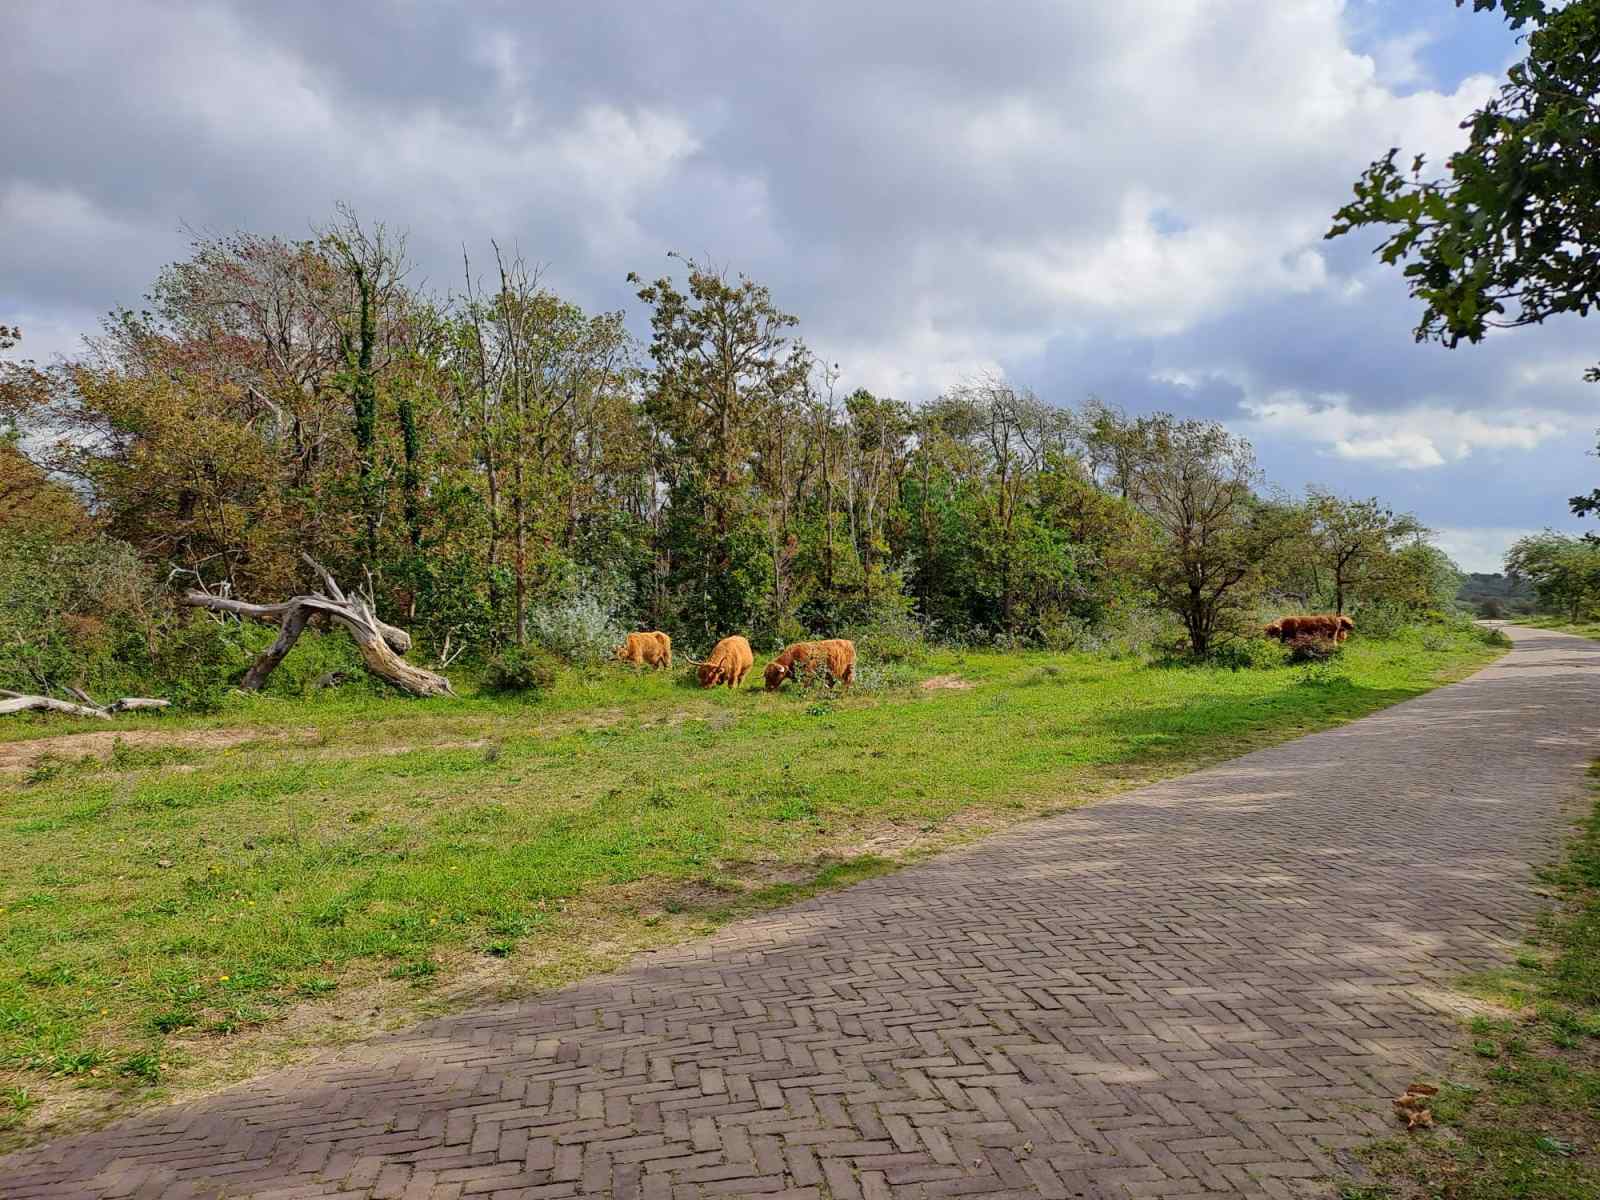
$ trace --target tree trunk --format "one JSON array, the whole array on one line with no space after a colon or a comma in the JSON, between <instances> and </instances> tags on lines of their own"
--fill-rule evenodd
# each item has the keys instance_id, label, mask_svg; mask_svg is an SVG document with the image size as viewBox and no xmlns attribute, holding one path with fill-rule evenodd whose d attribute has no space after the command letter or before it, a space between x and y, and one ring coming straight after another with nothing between
<instances>
[{"instance_id":1,"label":"tree trunk","mask_svg":"<svg viewBox=\"0 0 1600 1200\"><path fill-rule=\"evenodd\" d=\"M376 386L373 371L373 353L377 338L376 315L373 310L374 284L359 265L354 270L359 302L357 341L351 389L355 439L358 457L359 484L364 522L364 548L368 567L377 567L378 511L376 444L377 412Z\"/></svg>"},{"instance_id":2,"label":"tree trunk","mask_svg":"<svg viewBox=\"0 0 1600 1200\"><path fill-rule=\"evenodd\" d=\"M523 467L519 456L513 463L514 576L515 637L518 645L525 645L527 638L526 603L527 597L526 518L523 491Z\"/></svg>"},{"instance_id":3,"label":"tree trunk","mask_svg":"<svg viewBox=\"0 0 1600 1200\"><path fill-rule=\"evenodd\" d=\"M52 711L68 715L108 719L116 713L150 709L163 709L170 706L170 700L135 697L123 698L103 707L90 703L78 704L38 695L30 695L0 690L0 716L27 711Z\"/></svg>"},{"instance_id":4,"label":"tree trunk","mask_svg":"<svg viewBox=\"0 0 1600 1200\"><path fill-rule=\"evenodd\" d=\"M363 597L347 597L321 565L301 555L322 578L325 591L296 596L274 605L252 604L193 590L186 592L183 601L186 605L261 619L279 618L282 627L278 639L248 670L240 685L250 690L258 690L296 642L311 617L321 612L341 624L355 641L369 671L408 692L421 696L454 695L447 677L407 663L401 656L412 646L408 633L377 619Z\"/></svg>"},{"instance_id":5,"label":"tree trunk","mask_svg":"<svg viewBox=\"0 0 1600 1200\"><path fill-rule=\"evenodd\" d=\"M404 463L402 477L403 506L409 544L413 556L420 555L422 540L420 465L421 450L413 397L407 392L400 397L397 413L402 436Z\"/></svg>"},{"instance_id":6,"label":"tree trunk","mask_svg":"<svg viewBox=\"0 0 1600 1200\"><path fill-rule=\"evenodd\" d=\"M261 654L247 671L240 684L241 689L251 691L260 690L271 673L280 663L294 645L305 628L312 614L311 610L303 606L296 606L284 615L279 636L268 650Z\"/></svg>"}]
</instances>

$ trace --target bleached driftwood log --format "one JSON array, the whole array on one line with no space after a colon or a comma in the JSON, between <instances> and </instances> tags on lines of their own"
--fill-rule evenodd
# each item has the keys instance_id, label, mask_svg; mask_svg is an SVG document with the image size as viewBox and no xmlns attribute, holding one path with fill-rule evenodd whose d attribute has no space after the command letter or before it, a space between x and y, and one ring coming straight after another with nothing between
<instances>
[{"instance_id":1,"label":"bleached driftwood log","mask_svg":"<svg viewBox=\"0 0 1600 1200\"><path fill-rule=\"evenodd\" d=\"M74 703L40 695L32 695L0 690L0 716L27 711L51 711L68 715L108 719L115 714L128 711L167 708L170 704L168 700L137 697L125 697L105 706L92 703ZM72 689L76 695L83 696L82 692Z\"/></svg>"},{"instance_id":2,"label":"bleached driftwood log","mask_svg":"<svg viewBox=\"0 0 1600 1200\"><path fill-rule=\"evenodd\" d=\"M323 591L294 596L278 604L253 604L196 590L185 592L184 604L259 619L280 621L280 632L273 645L260 655L241 680L240 688L257 691L296 643L312 616L322 612L345 628L355 642L369 671L418 696L453 695L448 678L406 662L402 656L412 645L408 632L377 619L366 599L359 595L347 596L325 569L304 553L301 557L322 579Z\"/></svg>"}]
</instances>

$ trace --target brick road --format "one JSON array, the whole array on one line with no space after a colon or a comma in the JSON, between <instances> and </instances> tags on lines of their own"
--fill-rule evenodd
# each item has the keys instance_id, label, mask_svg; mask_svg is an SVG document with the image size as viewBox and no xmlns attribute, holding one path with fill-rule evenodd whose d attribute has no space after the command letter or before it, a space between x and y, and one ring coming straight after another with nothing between
<instances>
[{"instance_id":1,"label":"brick road","mask_svg":"<svg viewBox=\"0 0 1600 1200\"><path fill-rule=\"evenodd\" d=\"M1600 643L1515 629L1516 650L1470 680L1355 723L989 839L965 851L756 920L546 998L444 1019L234 1090L0 1160L0 1195L30 1197L643 1197L1162 1197L1319 1195L1349 1147L1394 1128L1387 1101L1409 1079L1438 1070L1458 1035L1446 981L1509 955L1537 908L1528 865L1559 851L1587 758L1600 750Z\"/></svg>"}]
</instances>

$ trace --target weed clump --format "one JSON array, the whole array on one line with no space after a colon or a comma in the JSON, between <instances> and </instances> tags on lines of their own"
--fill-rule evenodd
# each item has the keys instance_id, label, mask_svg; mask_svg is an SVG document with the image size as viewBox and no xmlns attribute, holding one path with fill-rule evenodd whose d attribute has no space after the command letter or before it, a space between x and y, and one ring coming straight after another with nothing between
<instances>
[{"instance_id":1,"label":"weed clump","mask_svg":"<svg viewBox=\"0 0 1600 1200\"><path fill-rule=\"evenodd\" d=\"M1291 664L1301 665L1328 663L1337 658L1342 648L1334 639L1312 635L1303 635L1293 638L1288 644L1288 659Z\"/></svg>"},{"instance_id":2,"label":"weed clump","mask_svg":"<svg viewBox=\"0 0 1600 1200\"><path fill-rule=\"evenodd\" d=\"M551 651L538 646L510 646L496 653L488 662L483 679L485 690L502 694L517 694L534 698L554 685L558 676L559 660Z\"/></svg>"}]
</instances>

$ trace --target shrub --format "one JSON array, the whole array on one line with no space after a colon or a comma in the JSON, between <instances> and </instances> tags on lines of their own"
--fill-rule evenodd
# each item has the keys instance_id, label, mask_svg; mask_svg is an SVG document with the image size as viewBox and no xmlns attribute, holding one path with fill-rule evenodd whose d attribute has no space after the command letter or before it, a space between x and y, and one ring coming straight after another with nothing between
<instances>
[{"instance_id":1,"label":"shrub","mask_svg":"<svg viewBox=\"0 0 1600 1200\"><path fill-rule=\"evenodd\" d=\"M1387 640L1398 637L1416 622L1417 618L1415 611L1403 605L1390 602L1377 602L1362 605L1350 614L1356 625L1356 634L1364 638Z\"/></svg>"},{"instance_id":2,"label":"shrub","mask_svg":"<svg viewBox=\"0 0 1600 1200\"><path fill-rule=\"evenodd\" d=\"M597 579L574 582L562 593L530 609L527 616L528 636L551 653L572 664L595 664L607 660L624 638L625 630L615 616L619 606L615 590Z\"/></svg>"},{"instance_id":3,"label":"shrub","mask_svg":"<svg viewBox=\"0 0 1600 1200\"><path fill-rule=\"evenodd\" d=\"M1341 646L1334 639L1312 635L1301 635L1294 638L1288 643L1289 661L1294 664L1313 664L1330 662L1340 654Z\"/></svg>"},{"instance_id":4,"label":"shrub","mask_svg":"<svg viewBox=\"0 0 1600 1200\"><path fill-rule=\"evenodd\" d=\"M491 692L536 695L552 687L558 676L559 660L553 653L541 646L508 646L492 656L485 666L484 687Z\"/></svg>"},{"instance_id":5,"label":"shrub","mask_svg":"<svg viewBox=\"0 0 1600 1200\"><path fill-rule=\"evenodd\" d=\"M916 675L909 666L889 660L881 662L858 663L853 684L849 691L868 694L902 690L914 687L917 681Z\"/></svg>"},{"instance_id":6,"label":"shrub","mask_svg":"<svg viewBox=\"0 0 1600 1200\"><path fill-rule=\"evenodd\" d=\"M214 712L255 654L264 649L276 635L265 626L212 617L192 609L178 613L166 627L147 663L139 664L155 683L155 689L179 706L197 712Z\"/></svg>"},{"instance_id":7,"label":"shrub","mask_svg":"<svg viewBox=\"0 0 1600 1200\"><path fill-rule=\"evenodd\" d=\"M165 606L154 578L129 545L106 538L62 542L40 533L0 532L0 631L0 686L36 692L46 679L55 685L73 684L94 690L119 675L115 648L127 642L137 654L146 654Z\"/></svg>"},{"instance_id":8,"label":"shrub","mask_svg":"<svg viewBox=\"0 0 1600 1200\"><path fill-rule=\"evenodd\" d=\"M1164 612L1142 606L1130 605L1111 612L1101 621L1082 630L1071 648L1088 653L1098 654L1112 660L1127 658L1148 658L1154 656L1162 644L1182 637L1175 620Z\"/></svg>"},{"instance_id":9,"label":"shrub","mask_svg":"<svg viewBox=\"0 0 1600 1200\"><path fill-rule=\"evenodd\" d=\"M881 613L874 622L849 628L840 635L855 642L860 660L883 664L915 664L924 660L928 652L926 632L912 613L902 611Z\"/></svg>"},{"instance_id":10,"label":"shrub","mask_svg":"<svg viewBox=\"0 0 1600 1200\"><path fill-rule=\"evenodd\" d=\"M1284 661L1282 650L1276 643L1260 638L1234 638L1213 648L1205 661L1210 665L1227 668L1234 671L1272 668L1282 666Z\"/></svg>"}]
</instances>

